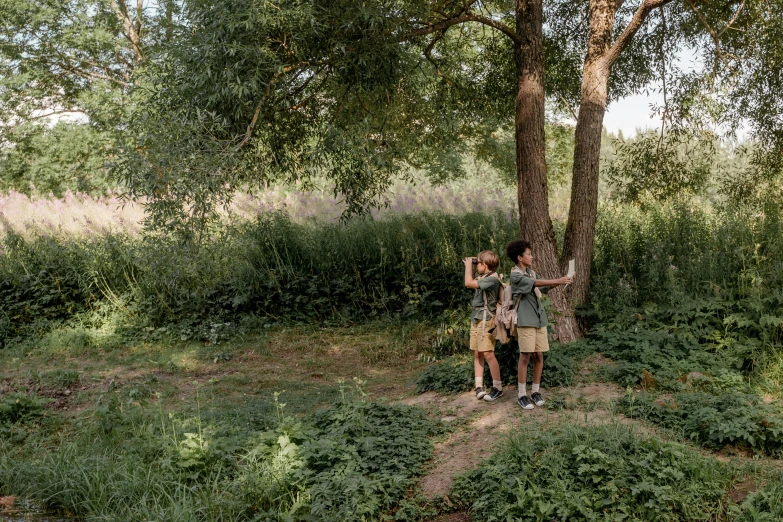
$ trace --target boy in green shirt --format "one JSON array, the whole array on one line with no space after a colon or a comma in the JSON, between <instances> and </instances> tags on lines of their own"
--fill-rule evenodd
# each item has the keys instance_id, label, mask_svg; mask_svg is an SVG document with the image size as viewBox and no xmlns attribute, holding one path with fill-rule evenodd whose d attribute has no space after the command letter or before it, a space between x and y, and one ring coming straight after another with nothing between
<instances>
[{"instance_id":1,"label":"boy in green shirt","mask_svg":"<svg viewBox=\"0 0 783 522\"><path fill-rule=\"evenodd\" d=\"M472 301L470 341L470 349L474 351L475 386L476 398L492 402L502 396L502 386L498 361L494 356L495 340L495 316L499 290L500 286L498 277L495 271L499 263L499 258L497 254L489 250L480 252L477 258L467 258L463 260L465 267L465 287L476 289ZM483 385L484 361L488 363L492 377L493 385L489 392L484 391ZM472 268L475 259L477 265L478 279L474 278Z\"/></svg>"},{"instance_id":2,"label":"boy in green shirt","mask_svg":"<svg viewBox=\"0 0 783 522\"><path fill-rule=\"evenodd\" d=\"M546 293L552 286L571 284L572 278L567 276L551 280L541 278L531 268L533 260L530 242L522 240L515 240L508 243L506 249L507 256L516 265L510 274L512 300L519 300L516 328L520 352L518 368L518 404L524 409L532 409L536 406L544 406L544 400L540 392L540 385L544 360L543 353L549 350L547 331L548 319L543 305L540 300L542 292ZM533 362L533 376L532 395L528 398L526 388L527 370L532 355Z\"/></svg>"}]
</instances>

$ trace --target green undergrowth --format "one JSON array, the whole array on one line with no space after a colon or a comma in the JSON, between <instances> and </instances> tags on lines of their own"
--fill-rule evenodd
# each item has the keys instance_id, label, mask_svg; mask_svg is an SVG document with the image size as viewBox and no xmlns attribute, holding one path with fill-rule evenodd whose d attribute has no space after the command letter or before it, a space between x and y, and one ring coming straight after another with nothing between
<instances>
[{"instance_id":1,"label":"green undergrowth","mask_svg":"<svg viewBox=\"0 0 783 522\"><path fill-rule=\"evenodd\" d=\"M474 385L474 354L470 352L448 357L427 367L416 381L416 393L431 391L453 393L471 390ZM582 360L590 353L586 344L581 342L564 344L552 342L550 351L545 354L545 371L542 377L542 385L546 387L570 386L574 381ZM513 340L505 345L497 344L494 352L499 363L503 384L515 384L518 379L518 365L519 351L517 341ZM485 386L491 386L491 375L488 367L485 363ZM528 383L532 382L532 361L528 371Z\"/></svg>"},{"instance_id":2,"label":"green undergrowth","mask_svg":"<svg viewBox=\"0 0 783 522\"><path fill-rule=\"evenodd\" d=\"M640 394L627 394L618 403L620 410L629 417L644 419L681 433L684 437L713 448L729 445L744 446L751 449L779 457L783 451L783 412L779 406L761 403L760 398L752 394L726 393L716 395L702 392L700 393L679 393L663 398L648 393Z\"/></svg>"},{"instance_id":3,"label":"green undergrowth","mask_svg":"<svg viewBox=\"0 0 783 522\"><path fill-rule=\"evenodd\" d=\"M473 470L457 478L451 489L450 498L471 512L474 518L486 522L572 520L597 521L648 521L727 520L730 509L729 490L736 477L732 469L685 446L642 436L625 426L614 423L602 426L563 426L544 431L515 431L496 454ZM741 507L749 514L751 505L762 505L767 499L747 500Z\"/></svg>"},{"instance_id":4,"label":"green undergrowth","mask_svg":"<svg viewBox=\"0 0 783 522\"><path fill-rule=\"evenodd\" d=\"M774 522L783 520L783 474L778 473L770 476L767 481L767 484L755 491L750 492L749 494L739 506L732 506L733 522Z\"/></svg>"},{"instance_id":5,"label":"green undergrowth","mask_svg":"<svg viewBox=\"0 0 783 522\"><path fill-rule=\"evenodd\" d=\"M255 324L330 323L393 317L411 318L432 317L467 300L470 292L460 286L462 274L461 258L492 246L499 248L516 235L517 226L500 213L472 214L455 217L442 214L413 214L376 220L356 219L340 224L313 222L298 225L281 212L260 215L255 221L215 230L209 240L198 247L162 237L133 238L118 234L99 234L82 237L23 237L9 232L0 239L0 344L12 344L20 337L45 335L54 326L79 316L80 321L142 335L165 328L185 337L202 339L218 336L248 321Z\"/></svg>"},{"instance_id":6,"label":"green undergrowth","mask_svg":"<svg viewBox=\"0 0 783 522\"><path fill-rule=\"evenodd\" d=\"M270 417L245 422L241 419L208 420L208 415L187 416L168 414L141 402L126 403L113 396L104 396L89 417L74 425L75 432L68 436L4 446L0 452L0 493L36 501L49 511L78 516L81 520L308 521L421 520L426 511L413 485L433 451L432 438L440 429L418 408L366 401L360 389L342 389L342 399L330 408L299 418L287 416L279 402Z\"/></svg>"}]
</instances>

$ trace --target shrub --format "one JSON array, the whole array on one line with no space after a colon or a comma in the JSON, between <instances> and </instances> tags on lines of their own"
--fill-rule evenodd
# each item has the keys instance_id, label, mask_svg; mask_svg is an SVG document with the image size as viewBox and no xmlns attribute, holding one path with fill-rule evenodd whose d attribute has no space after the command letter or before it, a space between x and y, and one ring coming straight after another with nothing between
<instances>
[{"instance_id":1,"label":"shrub","mask_svg":"<svg viewBox=\"0 0 783 522\"><path fill-rule=\"evenodd\" d=\"M754 395L733 392L716 395L705 393L680 393L665 401L648 394L628 394L621 399L618 406L629 417L644 418L662 426L680 431L684 436L699 443L715 448L727 445L738 445L773 454L779 454L783 448L783 411L770 405L764 404Z\"/></svg>"},{"instance_id":2,"label":"shrub","mask_svg":"<svg viewBox=\"0 0 783 522\"><path fill-rule=\"evenodd\" d=\"M281 213L270 213L236 227L226 227L198 249L162 237L141 239L109 234L65 239L50 237L27 239L10 233L0 240L0 307L9 318L0 322L0 334L11 337L29 332L36 320L62 321L82 312L99 309L102 302L138 328L190 322L189 329L202 322L223 323L236 321L237 316L253 315L267 317L267 321L306 322L348 321L385 316L430 318L468 301L469 291L463 288L460 258L491 246L501 245L516 234L516 225L497 215L468 214L459 218L440 214L421 214L391 217L381 220L357 219L344 224L317 223L297 224Z\"/></svg>"},{"instance_id":3,"label":"shrub","mask_svg":"<svg viewBox=\"0 0 783 522\"><path fill-rule=\"evenodd\" d=\"M627 427L617 424L596 427L565 426L543 432L538 431L514 432L497 453L473 470L457 478L452 486L450 497L464 507L469 508L474 518L485 521L614 520L667 521L716 519L725 513L725 495L732 478L725 468L713 458L707 458L684 446L642 437Z\"/></svg>"},{"instance_id":4,"label":"shrub","mask_svg":"<svg viewBox=\"0 0 783 522\"><path fill-rule=\"evenodd\" d=\"M103 416L96 416L92 427L46 451L9 453L0 458L0 494L16 495L43 503L45 508L89 519L131 520L307 520L357 522L390 514L398 504L405 504L405 512L414 517L416 503L407 496L432 453L432 438L436 426L417 408L347 399L326 410L299 420L284 416L278 407L278 419L268 419L273 427L259 432L236 420L230 424L209 423L200 418L188 419L156 414L140 407L126 407L109 397Z\"/></svg>"}]
</instances>

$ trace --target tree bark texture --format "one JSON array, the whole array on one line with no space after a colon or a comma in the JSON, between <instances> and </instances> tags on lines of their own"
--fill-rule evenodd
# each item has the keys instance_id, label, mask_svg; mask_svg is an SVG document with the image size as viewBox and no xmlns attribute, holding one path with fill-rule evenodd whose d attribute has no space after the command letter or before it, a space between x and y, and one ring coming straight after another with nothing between
<instances>
[{"instance_id":1,"label":"tree bark texture","mask_svg":"<svg viewBox=\"0 0 783 522\"><path fill-rule=\"evenodd\" d=\"M558 277L560 273L556 244L548 204L547 173L545 157L545 102L543 56L543 17L542 0L516 0L516 29L519 41L515 43L515 56L517 79L517 90L515 112L515 131L519 216L521 234L533 245L536 270L548 277ZM559 315L553 318L557 338L563 340L575 339L575 327L564 292L555 288L549 295Z\"/></svg>"}]
</instances>

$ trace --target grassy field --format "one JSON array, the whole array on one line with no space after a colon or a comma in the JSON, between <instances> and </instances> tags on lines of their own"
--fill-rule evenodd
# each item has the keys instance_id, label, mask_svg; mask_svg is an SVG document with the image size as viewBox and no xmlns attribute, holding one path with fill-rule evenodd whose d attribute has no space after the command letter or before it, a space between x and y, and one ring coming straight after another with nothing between
<instances>
[{"instance_id":1,"label":"grassy field","mask_svg":"<svg viewBox=\"0 0 783 522\"><path fill-rule=\"evenodd\" d=\"M41 509L86 520L343 521L670 520L760 521L782 519L783 391L783 266L777 254L783 244L783 220L777 210L731 213L681 202L645 208L611 205L602 208L597 231L590 304L578 310L592 325L585 340L553 347L546 360L543 384L548 406L526 413L515 405L517 351L513 345L497 348L507 393L495 404L475 400L472 393L472 362L467 351L467 297L460 280L458 257L488 247L499 249L517 228L502 214L413 213L346 223L298 222L278 212L221 231L200 249L119 233L29 237L11 232L3 238L0 274L0 505L6 514L30 501Z\"/></svg>"},{"instance_id":2,"label":"grassy field","mask_svg":"<svg viewBox=\"0 0 783 522\"><path fill-rule=\"evenodd\" d=\"M547 386L548 407L525 413L515 405L515 385L495 404L475 400L470 392L453 394L417 393L415 384L426 368L432 368L433 348L444 335L436 326L413 322L376 322L353 327L272 327L218 344L167 340L109 347L64 342L2 351L0 422L0 493L34 501L48 510L93 520L300 520L307 512L321 520L410 520L459 519L471 512L476 520L505 520L510 513L519 520L589 520L596 519L671 520L776 520L781 466L776 456L745 444L704 445L675 426L662 425L649 415L627 414L629 397L640 405L653 390L641 384L626 390L601 376L616 364L596 354L580 359L569 386ZM416 455L399 470L378 469L377 459L397 461L404 455ZM641 474L637 460L652 459L656 465ZM381 415L369 424L383 428L369 435L368 412ZM672 398L659 392L656 405Z\"/></svg>"}]
</instances>

